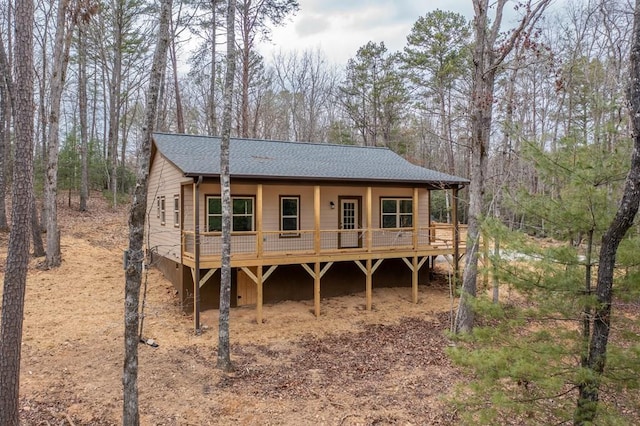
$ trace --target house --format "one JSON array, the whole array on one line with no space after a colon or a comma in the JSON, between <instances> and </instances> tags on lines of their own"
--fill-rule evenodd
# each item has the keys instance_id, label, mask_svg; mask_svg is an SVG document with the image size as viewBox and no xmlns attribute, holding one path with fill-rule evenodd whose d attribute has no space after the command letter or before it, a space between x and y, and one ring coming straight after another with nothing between
<instances>
[{"instance_id":1,"label":"house","mask_svg":"<svg viewBox=\"0 0 640 426\"><path fill-rule=\"evenodd\" d=\"M457 224L457 193L469 180L415 166L387 148L245 139L230 139L230 173L232 208L231 264L232 268L232 306L256 305L258 322L262 321L262 303L287 299L292 300L314 299L315 314L320 315L320 298L365 290L367 310L371 308L373 286L410 286L414 304L418 299L418 282L427 282L433 259L440 254L453 255L456 264L465 246L460 244L462 227ZM221 237L220 138L179 134L155 133L153 137L148 191L149 221L146 241L151 260L175 286L184 310L193 309L197 329L200 309L217 307L219 300ZM452 224L432 223L430 212L431 191L452 191Z\"/></svg>"}]
</instances>

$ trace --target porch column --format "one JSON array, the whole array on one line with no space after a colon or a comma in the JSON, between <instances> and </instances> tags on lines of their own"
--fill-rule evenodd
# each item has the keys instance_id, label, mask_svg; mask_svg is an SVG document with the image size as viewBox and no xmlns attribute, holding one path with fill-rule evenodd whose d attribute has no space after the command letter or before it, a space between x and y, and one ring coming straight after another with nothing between
<instances>
[{"instance_id":1,"label":"porch column","mask_svg":"<svg viewBox=\"0 0 640 426\"><path fill-rule=\"evenodd\" d=\"M413 198L412 202L413 208L413 233L412 238L413 250L416 251L418 250L418 245L419 239L418 241L419 229L419 204L418 206L419 199L418 188L414 186L413 193Z\"/></svg>"},{"instance_id":2,"label":"porch column","mask_svg":"<svg viewBox=\"0 0 640 426\"><path fill-rule=\"evenodd\" d=\"M372 189L369 185L366 190L365 200L366 218L366 240L365 244L367 252L370 252L372 248Z\"/></svg>"},{"instance_id":3,"label":"porch column","mask_svg":"<svg viewBox=\"0 0 640 426\"><path fill-rule=\"evenodd\" d=\"M316 255L320 255L321 245L320 222L320 186L315 184L314 191L314 250Z\"/></svg>"},{"instance_id":4,"label":"porch column","mask_svg":"<svg viewBox=\"0 0 640 426\"><path fill-rule=\"evenodd\" d=\"M454 275L456 286L459 281L459 239L458 208L458 186L451 188L452 194L452 211L453 233L453 242L454 246L453 255L453 263Z\"/></svg>"},{"instance_id":5,"label":"porch column","mask_svg":"<svg viewBox=\"0 0 640 426\"><path fill-rule=\"evenodd\" d=\"M263 255L263 248L264 244L263 233L263 185L258 183L256 190L256 229L257 227L256 237L257 241L256 242L257 255L260 260Z\"/></svg>"}]
</instances>

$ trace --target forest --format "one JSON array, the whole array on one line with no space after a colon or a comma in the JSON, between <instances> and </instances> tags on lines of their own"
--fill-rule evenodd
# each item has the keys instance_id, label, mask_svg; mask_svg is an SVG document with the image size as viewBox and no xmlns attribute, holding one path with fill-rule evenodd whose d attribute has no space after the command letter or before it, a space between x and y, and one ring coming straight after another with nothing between
<instances>
[{"instance_id":1,"label":"forest","mask_svg":"<svg viewBox=\"0 0 640 426\"><path fill-rule=\"evenodd\" d=\"M322 50L278 51L267 58L258 53L275 27L283 25L304 6L296 0L172 1L124 0L76 0L42 1L0 0L0 190L0 230L19 228L33 232L25 239L9 238L9 251L45 256L44 269L56 269L66 254L61 250L56 201L63 197L69 206L85 212L91 192L102 192L113 209L128 205L140 183L139 172L147 163L149 130L222 136L226 129L232 137L387 147L418 165L470 179L470 187L460 192L459 219L470 226L464 272L457 283L461 302L447 355L474 378L454 399L465 422L495 424L508 413L528 424L632 424L640 420L640 402L636 396L640 366L640 230L634 216L638 208L638 149L640 82L639 6L628 0L538 1L473 0L473 19L451 11L431 10L416 18L401 51L388 51L384 40L370 40L345 64L333 64ZM8 258L3 296L2 355L19 336L11 334L11 301L24 299L25 264ZM445 196L432 199L433 220L450 221L451 201ZM10 381L7 355L0 364L2 397L17 385ZM166 23L166 59L157 62ZM500 303L505 292L518 294L517 303ZM149 116L149 101L157 99L155 114ZM19 284L14 294L6 284L15 279ZM163 7L170 11L162 21Z\"/></svg>"}]
</instances>

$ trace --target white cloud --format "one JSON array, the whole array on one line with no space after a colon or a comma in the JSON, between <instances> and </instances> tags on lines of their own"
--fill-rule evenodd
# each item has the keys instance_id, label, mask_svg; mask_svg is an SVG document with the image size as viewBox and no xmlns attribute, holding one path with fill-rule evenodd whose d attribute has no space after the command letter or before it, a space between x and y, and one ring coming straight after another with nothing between
<instances>
[{"instance_id":1,"label":"white cloud","mask_svg":"<svg viewBox=\"0 0 640 426\"><path fill-rule=\"evenodd\" d=\"M319 15L304 15L306 16L301 16L297 23L295 24L294 29L297 36L302 38L312 36L321 33L330 29L331 23L325 16Z\"/></svg>"},{"instance_id":2,"label":"white cloud","mask_svg":"<svg viewBox=\"0 0 640 426\"><path fill-rule=\"evenodd\" d=\"M320 48L326 55L330 61L338 65L345 65L347 60L355 56L358 49L370 41L378 43L383 41L390 52L400 50L406 45L406 38L417 19L428 12L436 9L449 10L460 13L470 19L473 13L471 0L430 0L426 1L408 0L299 0L301 10L286 25L273 29L272 42L261 45L260 52L268 59L273 51L303 50Z\"/></svg>"}]
</instances>

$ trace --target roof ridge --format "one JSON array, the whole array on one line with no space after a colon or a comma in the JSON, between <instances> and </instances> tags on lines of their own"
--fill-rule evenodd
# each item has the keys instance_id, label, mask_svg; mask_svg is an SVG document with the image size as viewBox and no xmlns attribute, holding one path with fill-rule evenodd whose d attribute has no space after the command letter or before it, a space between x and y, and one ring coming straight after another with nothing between
<instances>
[{"instance_id":1,"label":"roof ridge","mask_svg":"<svg viewBox=\"0 0 640 426\"><path fill-rule=\"evenodd\" d=\"M342 144L331 142L296 141L292 141L275 139L243 138L245 137L231 137L232 140L244 141L267 142L291 144L307 145L328 146L344 147L353 148L370 149L391 150L387 147L375 146L366 146L351 144ZM200 135L184 133L163 132L159 131L155 131L152 133L173 136L192 137L203 138L220 139L222 136L204 135Z\"/></svg>"}]
</instances>

